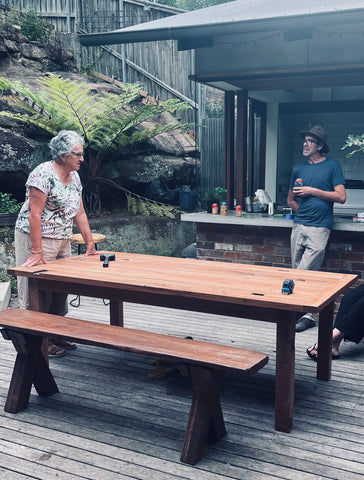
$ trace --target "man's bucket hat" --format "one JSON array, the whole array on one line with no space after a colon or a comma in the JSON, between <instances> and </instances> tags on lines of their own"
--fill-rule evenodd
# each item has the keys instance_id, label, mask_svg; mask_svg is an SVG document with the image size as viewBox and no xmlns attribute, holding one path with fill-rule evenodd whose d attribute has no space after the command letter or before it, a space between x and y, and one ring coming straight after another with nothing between
<instances>
[{"instance_id":1,"label":"man's bucket hat","mask_svg":"<svg viewBox=\"0 0 364 480\"><path fill-rule=\"evenodd\" d=\"M322 127L317 125L308 130L300 131L300 135L303 137L307 136L305 135L310 135L316 138L323 144L323 148L321 150L322 153L326 153L329 152L329 148L327 144L327 133L325 129Z\"/></svg>"}]
</instances>

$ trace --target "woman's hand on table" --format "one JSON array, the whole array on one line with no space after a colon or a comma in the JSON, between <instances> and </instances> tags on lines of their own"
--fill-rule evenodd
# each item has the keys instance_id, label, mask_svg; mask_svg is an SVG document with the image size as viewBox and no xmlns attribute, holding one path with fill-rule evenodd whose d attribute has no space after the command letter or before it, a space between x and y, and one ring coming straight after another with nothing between
<instances>
[{"instance_id":1,"label":"woman's hand on table","mask_svg":"<svg viewBox=\"0 0 364 480\"><path fill-rule=\"evenodd\" d=\"M84 255L86 257L92 255L98 255L104 252L101 252L95 249L94 244L91 245L93 246L88 246L86 251Z\"/></svg>"},{"instance_id":2,"label":"woman's hand on table","mask_svg":"<svg viewBox=\"0 0 364 480\"><path fill-rule=\"evenodd\" d=\"M36 265L39 263L45 263L43 264L49 263L45 259L42 251L34 253L31 253L31 255L29 257L26 262L25 262L20 266L25 267L31 267Z\"/></svg>"}]
</instances>

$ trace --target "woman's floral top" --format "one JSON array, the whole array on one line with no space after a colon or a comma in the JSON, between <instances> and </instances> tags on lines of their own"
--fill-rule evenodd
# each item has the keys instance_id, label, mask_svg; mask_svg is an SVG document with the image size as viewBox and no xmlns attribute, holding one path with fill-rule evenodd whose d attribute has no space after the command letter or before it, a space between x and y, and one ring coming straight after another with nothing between
<instances>
[{"instance_id":1,"label":"woman's floral top","mask_svg":"<svg viewBox=\"0 0 364 480\"><path fill-rule=\"evenodd\" d=\"M71 172L72 179L70 185L64 185L58 176L53 166L52 162L44 162L35 168L30 174L26 183L26 196L25 201L19 213L16 223L15 228L24 233L30 233L29 220L29 197L30 187L35 187L48 196L41 217L41 233L43 238L54 238L59 239L70 238L72 235L73 219L80 207L80 201L82 189L81 181L77 172Z\"/></svg>"}]
</instances>

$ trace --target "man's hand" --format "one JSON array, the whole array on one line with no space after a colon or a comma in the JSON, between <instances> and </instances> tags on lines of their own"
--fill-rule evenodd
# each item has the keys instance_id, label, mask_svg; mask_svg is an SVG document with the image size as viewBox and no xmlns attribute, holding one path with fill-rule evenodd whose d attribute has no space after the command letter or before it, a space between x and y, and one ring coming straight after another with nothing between
<instances>
[{"instance_id":1,"label":"man's hand","mask_svg":"<svg viewBox=\"0 0 364 480\"><path fill-rule=\"evenodd\" d=\"M317 190L312 187L308 186L303 186L301 187L294 187L292 191L293 191L294 195L298 197L304 197L308 196L313 195L315 190Z\"/></svg>"}]
</instances>

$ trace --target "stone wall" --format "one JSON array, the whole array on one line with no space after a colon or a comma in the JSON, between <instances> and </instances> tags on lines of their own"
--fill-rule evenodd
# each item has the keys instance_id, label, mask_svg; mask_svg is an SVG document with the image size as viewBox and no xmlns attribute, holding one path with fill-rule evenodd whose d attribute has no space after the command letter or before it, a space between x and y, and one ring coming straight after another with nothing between
<instances>
[{"instance_id":1,"label":"stone wall","mask_svg":"<svg viewBox=\"0 0 364 480\"><path fill-rule=\"evenodd\" d=\"M167 256L181 256L182 249L191 243L195 241L195 228L194 224L186 224L178 219L174 220L165 217L161 218L153 217L131 216L126 217L110 216L106 218L90 219L90 224L92 231L106 235L106 242L98 247L100 249ZM0 271L4 271L9 267L15 265L14 239L14 227L0 227ZM77 247L73 247L73 254L77 254Z\"/></svg>"}]
</instances>

